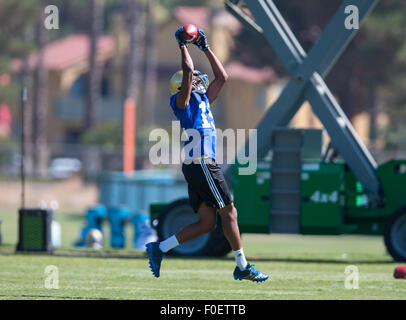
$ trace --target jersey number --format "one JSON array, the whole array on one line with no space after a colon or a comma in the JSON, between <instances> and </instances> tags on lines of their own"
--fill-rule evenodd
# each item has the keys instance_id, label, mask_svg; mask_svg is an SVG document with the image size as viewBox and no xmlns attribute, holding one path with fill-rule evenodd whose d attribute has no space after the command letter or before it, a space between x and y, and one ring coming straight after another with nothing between
<instances>
[{"instance_id":1,"label":"jersey number","mask_svg":"<svg viewBox=\"0 0 406 320\"><path fill-rule=\"evenodd\" d=\"M206 112L207 110L207 106L205 101L202 101L199 106L200 110L201 108L202 123L202 127L205 128L211 128L215 129L214 124L212 121L209 123ZM212 119L213 117L211 111L212 110L209 110L208 114Z\"/></svg>"}]
</instances>

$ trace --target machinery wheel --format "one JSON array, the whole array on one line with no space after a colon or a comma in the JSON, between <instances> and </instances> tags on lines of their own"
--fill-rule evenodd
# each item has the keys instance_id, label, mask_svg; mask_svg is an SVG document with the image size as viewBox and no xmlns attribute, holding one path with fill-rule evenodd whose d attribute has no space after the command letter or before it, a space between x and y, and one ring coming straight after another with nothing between
<instances>
[{"instance_id":1,"label":"machinery wheel","mask_svg":"<svg viewBox=\"0 0 406 320\"><path fill-rule=\"evenodd\" d=\"M218 216L217 221L217 226L215 230L190 241L184 243L167 252L170 254L188 256L225 256L231 249L228 242L224 236L221 226L221 221ZM194 213L189 203L188 199L181 199L171 203L166 207L165 207L159 216L157 230L158 232L159 242L171 236L179 231L187 225L196 222L198 219L198 215Z\"/></svg>"},{"instance_id":2,"label":"machinery wheel","mask_svg":"<svg viewBox=\"0 0 406 320\"><path fill-rule=\"evenodd\" d=\"M388 219L385 226L384 241L387 249L389 253L395 261L406 261L406 205L396 210Z\"/></svg>"}]
</instances>

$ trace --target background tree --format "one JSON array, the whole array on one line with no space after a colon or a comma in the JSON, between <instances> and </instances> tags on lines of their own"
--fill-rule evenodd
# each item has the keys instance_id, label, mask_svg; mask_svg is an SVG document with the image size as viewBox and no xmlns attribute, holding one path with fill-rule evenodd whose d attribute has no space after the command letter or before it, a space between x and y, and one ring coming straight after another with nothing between
<instances>
[{"instance_id":1,"label":"background tree","mask_svg":"<svg viewBox=\"0 0 406 320\"><path fill-rule=\"evenodd\" d=\"M144 7L139 0L127 0L126 4L127 6L127 22L130 36L129 51L127 61L125 68L127 70L126 79L125 99L129 98L137 101L140 85L140 80L142 76L142 63L144 51L145 21Z\"/></svg>"},{"instance_id":2,"label":"background tree","mask_svg":"<svg viewBox=\"0 0 406 320\"><path fill-rule=\"evenodd\" d=\"M32 112L33 124L33 149L34 175L43 177L46 176L49 154L47 136L47 86L48 72L45 65L44 49L47 43L48 34L47 30L44 26L45 17L44 10L47 4L47 0L41 0L41 5L40 12L36 26L37 30L37 62L35 72L33 114Z\"/></svg>"},{"instance_id":3,"label":"background tree","mask_svg":"<svg viewBox=\"0 0 406 320\"><path fill-rule=\"evenodd\" d=\"M14 75L8 85L0 86L0 103L7 103L12 109L19 104L19 91L20 87L19 80L19 75L12 74L12 59L18 59L25 60L34 49L35 45L33 38L34 35L32 31L39 12L39 3L35 0L18 1L8 0L2 0L0 3L0 19L1 23L0 34L0 75L7 74Z\"/></svg>"},{"instance_id":4,"label":"background tree","mask_svg":"<svg viewBox=\"0 0 406 320\"><path fill-rule=\"evenodd\" d=\"M397 102L404 107L405 100L402 96L402 92L406 92L404 77L406 66L406 47L403 40L406 29L405 1L400 0L380 1L378 5L372 12L328 76L326 81L332 91L338 98L349 119L364 110L371 115L370 130L372 147L380 133L376 129L376 122L379 106L383 107L382 102L382 94L386 97L386 101ZM274 0L277 6L306 51L312 47L331 18L341 4L342 0L332 0L328 1L316 0L301 1L297 0ZM259 67L266 65L272 66L280 76L287 76L286 72L275 54L268 44L261 38L244 29L237 39L235 49L233 53L235 59L239 60L248 65ZM390 108L384 108L388 114L393 114L396 109L406 116L404 108L395 108L386 104Z\"/></svg>"},{"instance_id":5,"label":"background tree","mask_svg":"<svg viewBox=\"0 0 406 320\"><path fill-rule=\"evenodd\" d=\"M100 106L100 92L101 80L103 69L103 65L97 60L98 42L100 37L103 32L103 12L104 0L91 0L90 13L91 17L90 22L90 41L89 64L88 91L88 98L87 107L85 113L85 128L88 129L93 128L96 124Z\"/></svg>"},{"instance_id":6,"label":"background tree","mask_svg":"<svg viewBox=\"0 0 406 320\"><path fill-rule=\"evenodd\" d=\"M39 3L35 0L20 1L6 0L0 2L0 19L1 23L0 34L0 77L8 79L5 83L0 83L0 104L5 104L10 108L13 115L13 122L14 132L21 133L21 128L15 126L16 122L20 123L18 118L19 112L21 87L23 83L27 86L31 86L30 75L31 77L31 71L26 63L25 72L18 74L14 74L12 68L12 59L19 59L24 62L35 46L34 35L34 26L39 10ZM4 163L9 164L11 160L11 156L16 149L16 139L12 137L0 139L1 156L0 165ZM32 96L29 96L29 103L26 104L25 120L26 132L25 136L27 145L32 145ZM26 168L32 172L32 160L29 156L32 154L27 154L26 161Z\"/></svg>"},{"instance_id":7,"label":"background tree","mask_svg":"<svg viewBox=\"0 0 406 320\"><path fill-rule=\"evenodd\" d=\"M144 99L144 123L153 124L155 120L154 118L155 112L157 76L157 48L156 43L157 25L156 20L158 0L151 0L147 2L147 18L146 27L148 31L148 36L145 37L146 48L145 59L145 77L144 86L145 84Z\"/></svg>"}]
</instances>

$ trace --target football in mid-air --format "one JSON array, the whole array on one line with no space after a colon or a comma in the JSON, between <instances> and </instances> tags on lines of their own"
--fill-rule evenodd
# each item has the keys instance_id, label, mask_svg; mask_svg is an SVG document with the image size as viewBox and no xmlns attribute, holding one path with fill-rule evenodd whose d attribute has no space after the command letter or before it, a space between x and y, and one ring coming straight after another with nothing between
<instances>
[{"instance_id":1,"label":"football in mid-air","mask_svg":"<svg viewBox=\"0 0 406 320\"><path fill-rule=\"evenodd\" d=\"M188 42L194 42L196 39L197 41L198 33L198 29L196 25L192 24L187 24L183 26L182 35L184 39Z\"/></svg>"}]
</instances>

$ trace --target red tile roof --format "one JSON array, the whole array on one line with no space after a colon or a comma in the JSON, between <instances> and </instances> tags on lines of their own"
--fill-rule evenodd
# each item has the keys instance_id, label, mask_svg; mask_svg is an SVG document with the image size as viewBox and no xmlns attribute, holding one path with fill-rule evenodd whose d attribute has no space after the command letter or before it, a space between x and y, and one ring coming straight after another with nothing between
<instances>
[{"instance_id":1,"label":"red tile roof","mask_svg":"<svg viewBox=\"0 0 406 320\"><path fill-rule=\"evenodd\" d=\"M75 34L55 41L45 46L44 59L45 67L50 70L62 70L81 62L87 62L89 55L90 45L89 36L85 34ZM102 57L111 57L114 51L114 39L110 36L105 35L100 37L98 44L98 54ZM35 68L38 61L38 54L35 53L29 57L29 63L31 68ZM22 61L14 61L13 64L14 69L21 69Z\"/></svg>"},{"instance_id":2,"label":"red tile roof","mask_svg":"<svg viewBox=\"0 0 406 320\"><path fill-rule=\"evenodd\" d=\"M225 67L225 69L228 74L230 79L243 80L248 82L255 83L271 82L276 80L277 76L272 68L268 66L261 69L255 68L241 64L242 63L234 61L229 63Z\"/></svg>"}]
</instances>

